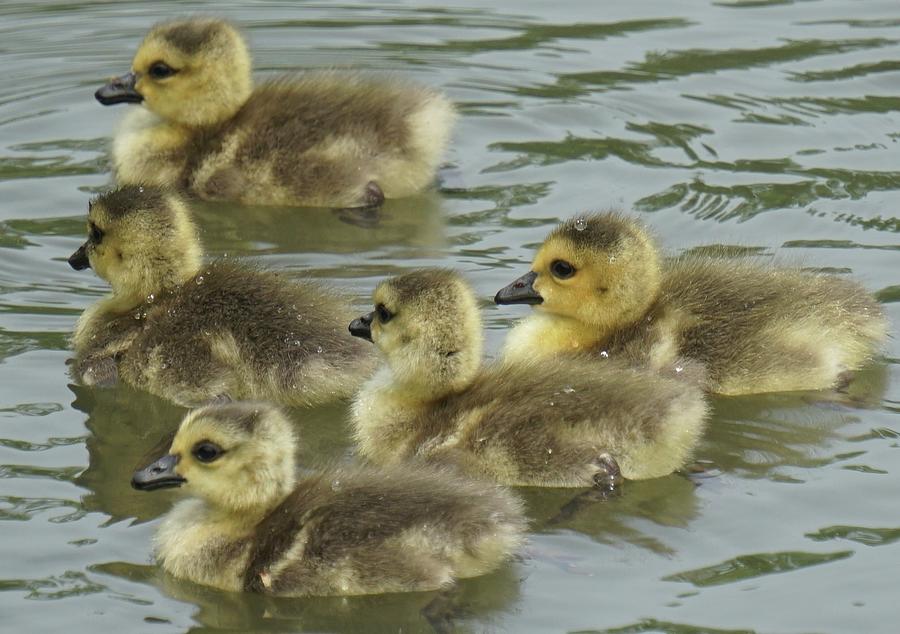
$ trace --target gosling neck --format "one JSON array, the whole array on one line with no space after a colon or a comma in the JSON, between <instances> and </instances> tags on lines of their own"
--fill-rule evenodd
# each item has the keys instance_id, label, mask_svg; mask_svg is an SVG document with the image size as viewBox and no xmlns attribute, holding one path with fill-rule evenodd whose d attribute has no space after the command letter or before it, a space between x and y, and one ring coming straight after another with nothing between
<instances>
[{"instance_id":1,"label":"gosling neck","mask_svg":"<svg viewBox=\"0 0 900 634\"><path fill-rule=\"evenodd\" d=\"M208 498L204 500L211 512L217 517L227 518L232 522L247 527L254 526L285 501L295 487L295 480L293 476L285 480L281 481L269 491L255 488L247 489L240 487L214 502Z\"/></svg>"},{"instance_id":2,"label":"gosling neck","mask_svg":"<svg viewBox=\"0 0 900 634\"><path fill-rule=\"evenodd\" d=\"M415 359L405 359L389 361L387 371L390 375L389 390L393 398L410 405L432 403L453 394L464 391L473 383L481 366L481 343L471 346L466 350L443 352L433 352Z\"/></svg>"},{"instance_id":3,"label":"gosling neck","mask_svg":"<svg viewBox=\"0 0 900 634\"><path fill-rule=\"evenodd\" d=\"M172 105L166 104L164 109L160 103L156 109L151 110L167 124L176 128L182 128L195 133L204 130L213 130L229 121L239 113L251 97L253 90L252 80L248 68L245 75L229 77L227 82L220 85L211 85L201 99L193 103Z\"/></svg>"},{"instance_id":4,"label":"gosling neck","mask_svg":"<svg viewBox=\"0 0 900 634\"><path fill-rule=\"evenodd\" d=\"M529 336L540 342L540 347L544 349L567 353L576 352L593 348L603 343L613 331L613 327L595 326L586 324L580 320L572 317L544 312L537 312L529 318L535 330Z\"/></svg>"},{"instance_id":5,"label":"gosling neck","mask_svg":"<svg viewBox=\"0 0 900 634\"><path fill-rule=\"evenodd\" d=\"M168 262L157 261L144 263L140 269L124 276L113 287L110 302L111 306L126 311L136 308L146 303L150 304L173 292L193 279L198 278L202 268L202 255L199 245L192 244L179 254L178 261Z\"/></svg>"}]
</instances>

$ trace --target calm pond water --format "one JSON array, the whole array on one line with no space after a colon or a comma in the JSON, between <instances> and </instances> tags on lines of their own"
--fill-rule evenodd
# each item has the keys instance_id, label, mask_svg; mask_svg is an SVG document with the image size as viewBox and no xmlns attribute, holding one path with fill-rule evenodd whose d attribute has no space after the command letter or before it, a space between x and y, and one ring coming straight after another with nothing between
<instances>
[{"instance_id":1,"label":"calm pond water","mask_svg":"<svg viewBox=\"0 0 900 634\"><path fill-rule=\"evenodd\" d=\"M896 334L900 320L900 144L900 5L896 2L753 0L631 3L453 0L446 6L422 3L228 2L5 2L0 10L0 255L0 629L17 632L430 631L421 611L435 593L344 599L275 600L216 592L167 579L150 562L150 535L174 496L133 492L128 483L132 466L184 412L157 399L126 389L99 391L73 386L66 372L67 338L79 313L106 290L90 272L73 272L64 260L81 242L88 198L110 183L106 145L124 107L104 109L91 96L107 76L124 72L144 30L159 19L183 13L217 13L241 23L251 41L259 74L336 65L402 73L447 90L462 112L438 192L387 205L381 225L371 230L347 224L326 211L204 207L197 211L211 253L254 256L270 267L325 279L350 290L363 306L377 279L409 268L438 264L464 270L482 294L491 355L524 307L495 308L488 300L498 288L527 270L534 247L558 220L587 209L623 207L642 215L673 253L713 243L857 277L884 302ZM714 419L698 455L707 472L629 484L622 497L555 518L572 492L523 490L533 523L528 547L519 559L491 576L464 582L448 602L452 626L461 631L665 633L896 633L899 623L897 572L900 568L900 345L895 337L887 344L884 361L863 374L848 394L799 394L716 400ZM349 449L344 404L297 412L309 464L344 457Z\"/></svg>"}]
</instances>

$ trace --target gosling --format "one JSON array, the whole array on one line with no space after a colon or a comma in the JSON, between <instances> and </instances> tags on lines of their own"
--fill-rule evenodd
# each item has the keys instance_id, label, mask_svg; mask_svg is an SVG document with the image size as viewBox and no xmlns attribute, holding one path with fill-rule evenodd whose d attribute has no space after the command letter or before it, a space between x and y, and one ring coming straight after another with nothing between
<instances>
[{"instance_id":1,"label":"gosling","mask_svg":"<svg viewBox=\"0 0 900 634\"><path fill-rule=\"evenodd\" d=\"M112 293L84 311L77 323L73 339L75 377L87 385L111 385L121 381L189 407L219 399L264 398L287 404L310 405L351 395L374 368L374 355L345 332L346 320L352 316L348 304L332 290L308 281L297 283L227 257L204 266L198 233L184 201L175 193L148 186L126 186L95 198L89 205L88 240L67 260L76 271L90 267L112 286Z\"/></svg>"},{"instance_id":2,"label":"gosling","mask_svg":"<svg viewBox=\"0 0 900 634\"><path fill-rule=\"evenodd\" d=\"M689 383L613 363L602 365L590 361L562 360L481 366L482 326L474 294L466 282L453 271L432 269L408 273L380 283L374 293L374 311L351 322L350 333L374 342L387 363L363 387L353 402L352 417L360 454L378 464L392 464L414 457L457 466L473 477L492 479L507 485L562 487L614 486L620 478L638 479L664 476L685 465L703 430L707 407L701 390Z\"/></svg>"},{"instance_id":3,"label":"gosling","mask_svg":"<svg viewBox=\"0 0 900 634\"><path fill-rule=\"evenodd\" d=\"M208 406L188 414L179 427L168 454L133 475L132 485L141 491L180 486L195 497L179 502L164 519L155 538L156 555L162 568L174 576L227 591L252 591L283 596L350 595L432 590L447 587L457 579L485 574L505 562L521 545L526 524L520 502L501 488L463 479L446 471L419 466L385 470L343 467L297 478L295 465L296 441L292 426L276 408L262 403L243 402Z\"/></svg>"},{"instance_id":4,"label":"gosling","mask_svg":"<svg viewBox=\"0 0 900 634\"><path fill-rule=\"evenodd\" d=\"M504 357L515 360L571 353L617 358L665 372L686 360L705 367L703 385L708 391L729 395L828 388L847 381L850 373L871 359L886 336L886 319L878 302L855 281L752 261L703 255L686 255L663 264L659 251L645 228L627 216L614 212L581 216L563 223L550 234L534 257L531 271L499 291L494 300L499 304L531 304L536 311L513 328L506 339Z\"/></svg>"},{"instance_id":5,"label":"gosling","mask_svg":"<svg viewBox=\"0 0 900 634\"><path fill-rule=\"evenodd\" d=\"M233 201L246 204L336 207L376 207L386 198L406 197L421 191L432 182L456 115L450 102L438 91L394 78L335 72L314 72L272 80L253 88L251 76L251 60L245 41L234 26L223 20L199 17L160 23L151 28L138 49L129 72L99 89L94 96L104 105L131 103L143 105L127 114L113 140L112 157L118 184L150 184L182 188L203 199Z\"/></svg>"}]
</instances>

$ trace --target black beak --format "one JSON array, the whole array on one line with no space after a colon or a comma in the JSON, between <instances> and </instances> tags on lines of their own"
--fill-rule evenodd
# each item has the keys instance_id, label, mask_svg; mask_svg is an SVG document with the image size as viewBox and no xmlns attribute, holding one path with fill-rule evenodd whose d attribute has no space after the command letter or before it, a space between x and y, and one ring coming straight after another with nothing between
<instances>
[{"instance_id":1,"label":"black beak","mask_svg":"<svg viewBox=\"0 0 900 634\"><path fill-rule=\"evenodd\" d=\"M111 105L121 103L139 103L143 101L143 96L135 90L136 75L133 71L119 77L115 78L95 92L95 97L102 105Z\"/></svg>"},{"instance_id":2,"label":"black beak","mask_svg":"<svg viewBox=\"0 0 900 634\"><path fill-rule=\"evenodd\" d=\"M176 474L174 469L180 459L176 456L170 454L164 456L148 466L134 472L131 482L133 488L147 491L165 488L177 487L185 483L186 479Z\"/></svg>"},{"instance_id":3,"label":"black beak","mask_svg":"<svg viewBox=\"0 0 900 634\"><path fill-rule=\"evenodd\" d=\"M74 270L79 271L90 267L89 260L86 251L86 243L77 249L68 259L68 263Z\"/></svg>"},{"instance_id":4,"label":"black beak","mask_svg":"<svg viewBox=\"0 0 900 634\"><path fill-rule=\"evenodd\" d=\"M533 284L537 277L536 273L531 271L500 290L495 296L494 300L496 304L527 304L532 305L541 304L543 299L538 292L534 290Z\"/></svg>"},{"instance_id":5,"label":"black beak","mask_svg":"<svg viewBox=\"0 0 900 634\"><path fill-rule=\"evenodd\" d=\"M374 311L353 320L348 327L351 335L365 339L371 342L373 341L371 337L371 325L374 315Z\"/></svg>"}]
</instances>

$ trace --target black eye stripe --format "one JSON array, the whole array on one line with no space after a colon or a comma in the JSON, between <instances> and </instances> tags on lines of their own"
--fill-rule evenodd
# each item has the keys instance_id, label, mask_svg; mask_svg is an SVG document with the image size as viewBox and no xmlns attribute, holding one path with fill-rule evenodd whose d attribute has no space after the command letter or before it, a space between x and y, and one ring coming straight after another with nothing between
<instances>
[{"instance_id":1,"label":"black eye stripe","mask_svg":"<svg viewBox=\"0 0 900 634\"><path fill-rule=\"evenodd\" d=\"M395 315L383 305L385 304L379 304L375 306L375 311L381 323L386 323L390 321Z\"/></svg>"},{"instance_id":2,"label":"black eye stripe","mask_svg":"<svg viewBox=\"0 0 900 634\"><path fill-rule=\"evenodd\" d=\"M209 463L221 457L225 452L221 447L214 443L205 440L199 442L192 447L191 454L199 461L205 463Z\"/></svg>"},{"instance_id":3,"label":"black eye stripe","mask_svg":"<svg viewBox=\"0 0 900 634\"><path fill-rule=\"evenodd\" d=\"M157 61L150 65L148 72L149 76L155 79L163 79L174 75L177 71L162 61Z\"/></svg>"},{"instance_id":4,"label":"black eye stripe","mask_svg":"<svg viewBox=\"0 0 900 634\"><path fill-rule=\"evenodd\" d=\"M559 279L566 279L572 277L576 272L576 268L568 262L564 260L554 260L550 266L550 271L553 276Z\"/></svg>"},{"instance_id":5,"label":"black eye stripe","mask_svg":"<svg viewBox=\"0 0 900 634\"><path fill-rule=\"evenodd\" d=\"M91 224L89 228L89 238L93 243L98 244L101 242L104 235L104 233L100 228L93 224Z\"/></svg>"}]
</instances>

